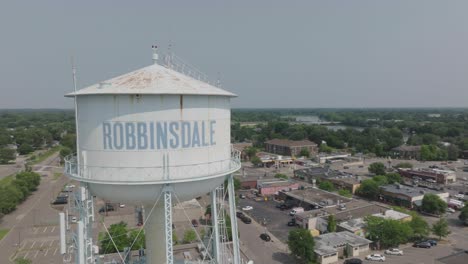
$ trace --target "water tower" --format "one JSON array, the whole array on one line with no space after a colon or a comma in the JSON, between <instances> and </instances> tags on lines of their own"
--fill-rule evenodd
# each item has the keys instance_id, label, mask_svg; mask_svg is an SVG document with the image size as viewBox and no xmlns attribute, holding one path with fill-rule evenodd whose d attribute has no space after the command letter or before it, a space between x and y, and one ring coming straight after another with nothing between
<instances>
[{"instance_id":1,"label":"water tower","mask_svg":"<svg viewBox=\"0 0 468 264\"><path fill-rule=\"evenodd\" d=\"M235 214L234 194L232 173L240 169L240 154L232 149L230 141L230 99L236 95L203 81L196 72L188 67L182 66L177 70L171 56L165 66L157 64L158 56L155 45L153 51L153 64L137 70L79 90L65 96L75 98L77 139L77 155L66 159L65 172L68 177L81 182L84 202L94 195L110 202L119 202L136 205L143 205L148 219L145 224L147 264L173 263L172 242L172 206L175 201L185 201L211 192L213 203L217 202L215 189L228 179L230 212L233 236L233 263L239 263L239 252ZM86 236L86 228L94 218L94 213L90 212L91 216L82 217L78 223L79 231L85 234L79 242L85 249L78 258L78 263L87 263L89 259L89 247L93 244L91 238ZM213 209L214 259L220 256L216 209ZM93 211L89 207L85 204L85 211Z\"/></svg>"}]
</instances>

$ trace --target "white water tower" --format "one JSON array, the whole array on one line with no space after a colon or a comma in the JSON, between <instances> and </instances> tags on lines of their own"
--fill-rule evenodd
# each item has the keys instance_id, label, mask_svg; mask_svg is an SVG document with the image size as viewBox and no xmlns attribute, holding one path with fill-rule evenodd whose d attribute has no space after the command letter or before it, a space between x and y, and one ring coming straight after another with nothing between
<instances>
[{"instance_id":1,"label":"white water tower","mask_svg":"<svg viewBox=\"0 0 468 264\"><path fill-rule=\"evenodd\" d=\"M230 138L230 99L236 95L174 70L171 65L163 66L157 63L156 47L153 47L153 65L110 79L66 95L75 98L77 134L77 155L66 159L65 170L67 176L82 183L90 193L110 202L120 202L136 205L144 205L148 220L145 224L147 263L173 263L171 209L174 199L185 201L213 191L227 179L232 183L232 173L240 168L240 154L231 147ZM238 247L233 190L229 189L231 215L233 224L234 254L236 259L239 251ZM215 246L220 241L216 238Z\"/></svg>"}]
</instances>

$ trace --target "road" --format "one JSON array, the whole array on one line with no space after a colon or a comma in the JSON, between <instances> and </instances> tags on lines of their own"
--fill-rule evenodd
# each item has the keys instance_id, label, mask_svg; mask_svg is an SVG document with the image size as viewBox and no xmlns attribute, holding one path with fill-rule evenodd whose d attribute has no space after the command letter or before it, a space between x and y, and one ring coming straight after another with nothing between
<instances>
[{"instance_id":1,"label":"road","mask_svg":"<svg viewBox=\"0 0 468 264\"><path fill-rule=\"evenodd\" d=\"M256 263L272 263L270 264L279 263L289 263L287 264L295 263L293 259L291 259L287 250L287 246L276 238L273 234L269 233L272 239L270 242L266 242L260 239L260 234L264 232L265 228L253 220L251 224L245 224L241 221L238 220L238 226L240 234L240 245L241 249L248 258Z\"/></svg>"},{"instance_id":2,"label":"road","mask_svg":"<svg viewBox=\"0 0 468 264\"><path fill-rule=\"evenodd\" d=\"M9 233L0 241L0 263L12 263L16 257L24 257L31 259L33 263L63 263L62 257L59 253L59 240L58 211L54 209L50 206L50 202L57 194L68 180L65 176L54 179L53 172L62 172L61 168L57 167L59 159L58 160L58 152L39 164L34 166L33 169L42 175L41 183L37 190L13 212L5 216L2 220L0 227L10 229Z\"/></svg>"}]
</instances>

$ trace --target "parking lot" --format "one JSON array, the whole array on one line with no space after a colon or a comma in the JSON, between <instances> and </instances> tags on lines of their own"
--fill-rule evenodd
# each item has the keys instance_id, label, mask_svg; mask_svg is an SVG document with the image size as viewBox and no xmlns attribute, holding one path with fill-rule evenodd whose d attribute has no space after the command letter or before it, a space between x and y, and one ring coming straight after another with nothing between
<instances>
[{"instance_id":1,"label":"parking lot","mask_svg":"<svg viewBox=\"0 0 468 264\"><path fill-rule=\"evenodd\" d=\"M280 203L272 200L266 201L256 201L252 199L246 199L239 199L238 211L241 211L241 208L245 206L252 206L254 209L247 211L242 211L250 217L251 217L257 222L262 224L266 222L265 228L283 242L287 241L289 230L296 228L287 226L292 217L288 215L290 210L286 210L282 211L274 206Z\"/></svg>"}]
</instances>

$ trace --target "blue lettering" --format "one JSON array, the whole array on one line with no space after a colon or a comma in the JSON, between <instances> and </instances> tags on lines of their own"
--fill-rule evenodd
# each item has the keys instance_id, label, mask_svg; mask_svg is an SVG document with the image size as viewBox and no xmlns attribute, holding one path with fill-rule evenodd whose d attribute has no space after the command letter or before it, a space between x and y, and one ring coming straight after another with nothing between
<instances>
[{"instance_id":1,"label":"blue lettering","mask_svg":"<svg viewBox=\"0 0 468 264\"><path fill-rule=\"evenodd\" d=\"M148 145L147 132L147 127L146 123L142 122L138 122L137 125L138 144L138 149L147 149Z\"/></svg>"},{"instance_id":2,"label":"blue lettering","mask_svg":"<svg viewBox=\"0 0 468 264\"><path fill-rule=\"evenodd\" d=\"M202 130L202 137L201 135L202 141L202 146L204 147L209 146L208 142L206 140L205 125L205 121L202 121L202 127L201 132Z\"/></svg>"},{"instance_id":3,"label":"blue lettering","mask_svg":"<svg viewBox=\"0 0 468 264\"><path fill-rule=\"evenodd\" d=\"M104 122L103 125L103 139L104 149L112 149L112 145L111 128L111 124L107 122Z\"/></svg>"},{"instance_id":4,"label":"blue lettering","mask_svg":"<svg viewBox=\"0 0 468 264\"><path fill-rule=\"evenodd\" d=\"M155 148L154 139L154 122L150 122L150 148L153 149Z\"/></svg>"},{"instance_id":5,"label":"blue lettering","mask_svg":"<svg viewBox=\"0 0 468 264\"><path fill-rule=\"evenodd\" d=\"M181 134L182 148L186 148L190 147L191 143L191 130L190 123L186 121L182 121L181 124Z\"/></svg>"},{"instance_id":6,"label":"blue lettering","mask_svg":"<svg viewBox=\"0 0 468 264\"><path fill-rule=\"evenodd\" d=\"M211 145L215 145L217 143L214 140L214 133L215 135L214 125L216 124L216 120L212 120L211 122L210 120L210 141Z\"/></svg>"},{"instance_id":7,"label":"blue lettering","mask_svg":"<svg viewBox=\"0 0 468 264\"><path fill-rule=\"evenodd\" d=\"M198 127L198 122L194 122L193 132L192 143L192 147L196 147L196 146L200 147L200 137Z\"/></svg>"},{"instance_id":8,"label":"blue lettering","mask_svg":"<svg viewBox=\"0 0 468 264\"><path fill-rule=\"evenodd\" d=\"M122 149L124 146L124 142L123 137L124 129L122 123L118 122L115 122L113 126L114 142L114 147L118 150Z\"/></svg>"},{"instance_id":9,"label":"blue lettering","mask_svg":"<svg viewBox=\"0 0 468 264\"><path fill-rule=\"evenodd\" d=\"M157 149L162 149L160 148L167 149L167 124L166 122L160 123L162 122L158 122L156 123L157 127Z\"/></svg>"},{"instance_id":10,"label":"blue lettering","mask_svg":"<svg viewBox=\"0 0 468 264\"><path fill-rule=\"evenodd\" d=\"M169 126L169 128L170 132L173 137L170 141L170 147L175 149L179 147L179 136L176 130L179 130L179 123L177 122L171 122Z\"/></svg>"},{"instance_id":11,"label":"blue lettering","mask_svg":"<svg viewBox=\"0 0 468 264\"><path fill-rule=\"evenodd\" d=\"M128 123L125 123L125 128L126 138L125 136L126 142L126 149L133 150L136 148L136 144L135 129L135 124L130 122L126 122Z\"/></svg>"}]
</instances>

